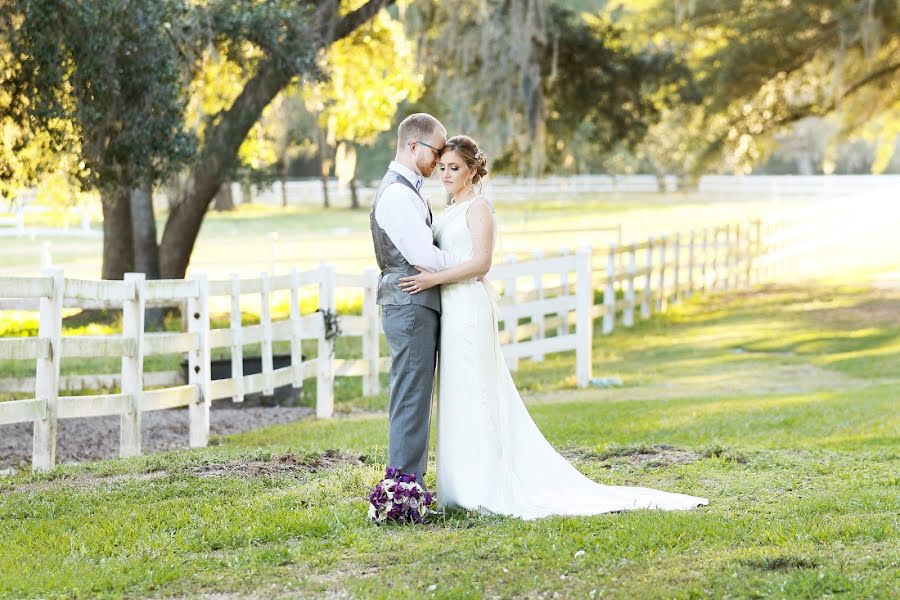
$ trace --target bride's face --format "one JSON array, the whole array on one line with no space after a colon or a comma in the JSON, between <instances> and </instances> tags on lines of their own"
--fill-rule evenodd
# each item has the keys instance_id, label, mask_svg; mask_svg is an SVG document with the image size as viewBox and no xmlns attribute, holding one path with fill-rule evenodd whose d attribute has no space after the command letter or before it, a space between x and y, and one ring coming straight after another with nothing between
<instances>
[{"instance_id":1,"label":"bride's face","mask_svg":"<svg viewBox=\"0 0 900 600\"><path fill-rule=\"evenodd\" d=\"M470 180L472 175L471 171L466 165L464 160L454 151L448 150L442 154L438 165L441 173L441 181L446 191L450 194L455 196L465 188L467 184L471 185Z\"/></svg>"}]
</instances>

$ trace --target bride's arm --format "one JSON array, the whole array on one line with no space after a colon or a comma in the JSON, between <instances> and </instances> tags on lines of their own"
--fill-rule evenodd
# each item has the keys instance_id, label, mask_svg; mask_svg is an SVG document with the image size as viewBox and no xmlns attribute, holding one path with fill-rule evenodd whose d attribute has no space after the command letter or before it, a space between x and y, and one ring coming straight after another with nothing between
<instances>
[{"instance_id":1,"label":"bride's arm","mask_svg":"<svg viewBox=\"0 0 900 600\"><path fill-rule=\"evenodd\" d=\"M467 224L471 233L473 245L473 255L471 259L459 265L437 272L425 271L418 267L422 272L415 276L400 278L400 287L409 293L414 294L437 285L456 282L483 277L490 269L492 260L494 233L494 221L493 212L488 202L481 197L472 201L466 216Z\"/></svg>"}]
</instances>

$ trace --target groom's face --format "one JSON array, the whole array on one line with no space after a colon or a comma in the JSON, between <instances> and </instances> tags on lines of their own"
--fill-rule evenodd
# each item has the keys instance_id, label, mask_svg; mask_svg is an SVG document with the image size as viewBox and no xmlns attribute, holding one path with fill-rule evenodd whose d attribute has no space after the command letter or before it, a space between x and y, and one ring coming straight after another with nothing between
<instances>
[{"instance_id":1,"label":"groom's face","mask_svg":"<svg viewBox=\"0 0 900 600\"><path fill-rule=\"evenodd\" d=\"M421 140L424 144L420 143L416 144L416 163L422 176L426 178L430 177L439 161L440 157L440 152L446 144L446 138L443 132L439 130L435 130L430 136Z\"/></svg>"}]
</instances>

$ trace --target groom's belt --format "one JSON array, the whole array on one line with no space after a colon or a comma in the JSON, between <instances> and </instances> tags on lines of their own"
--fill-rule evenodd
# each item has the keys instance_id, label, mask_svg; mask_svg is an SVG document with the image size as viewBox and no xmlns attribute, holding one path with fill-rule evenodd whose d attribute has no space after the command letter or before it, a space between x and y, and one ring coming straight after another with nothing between
<instances>
[{"instance_id":1,"label":"groom's belt","mask_svg":"<svg viewBox=\"0 0 900 600\"><path fill-rule=\"evenodd\" d=\"M388 267L382 270L380 274L384 275L389 273L406 274L411 272L412 267L411 265L406 267Z\"/></svg>"}]
</instances>

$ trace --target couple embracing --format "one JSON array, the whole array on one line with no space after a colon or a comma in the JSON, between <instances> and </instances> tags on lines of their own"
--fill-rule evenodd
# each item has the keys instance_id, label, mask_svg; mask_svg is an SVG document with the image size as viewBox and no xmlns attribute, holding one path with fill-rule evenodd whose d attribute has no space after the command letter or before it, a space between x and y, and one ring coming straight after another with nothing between
<instances>
[{"instance_id":1,"label":"couple embracing","mask_svg":"<svg viewBox=\"0 0 900 600\"><path fill-rule=\"evenodd\" d=\"M551 447L531 418L513 382L499 343L497 293L484 276L490 270L497 229L492 202L477 191L487 171L486 157L474 140L461 134L448 139L445 127L431 115L419 113L407 117L399 126L397 152L377 190L370 217L375 254L381 273L376 297L382 311L382 323L392 357L389 393L389 467L416 475L424 485L436 361L438 369L436 496L442 509L460 508L531 519L555 515L587 515L642 508L681 510L707 504L707 499L645 488L601 485L584 476ZM423 182L437 168L451 202L436 219L420 192Z\"/></svg>"}]
</instances>

